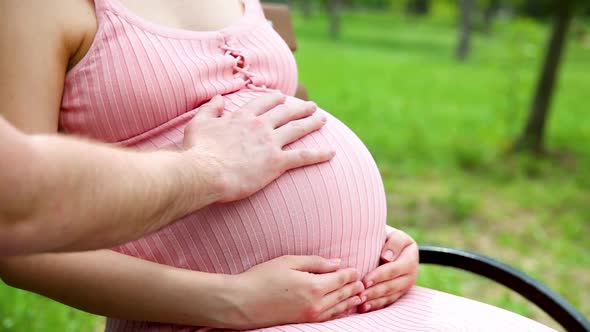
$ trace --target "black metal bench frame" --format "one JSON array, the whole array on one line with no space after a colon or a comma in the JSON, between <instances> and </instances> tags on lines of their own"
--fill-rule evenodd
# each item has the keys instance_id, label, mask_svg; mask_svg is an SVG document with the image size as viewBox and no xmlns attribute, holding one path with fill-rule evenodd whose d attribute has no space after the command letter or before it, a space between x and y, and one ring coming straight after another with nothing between
<instances>
[{"instance_id":1,"label":"black metal bench frame","mask_svg":"<svg viewBox=\"0 0 590 332\"><path fill-rule=\"evenodd\" d=\"M420 264L431 264L461 269L490 279L511 289L539 307L564 328L568 331L577 332L590 332L590 322L566 300L532 277L506 264L485 256L468 251L445 247L435 246L420 246Z\"/></svg>"}]
</instances>

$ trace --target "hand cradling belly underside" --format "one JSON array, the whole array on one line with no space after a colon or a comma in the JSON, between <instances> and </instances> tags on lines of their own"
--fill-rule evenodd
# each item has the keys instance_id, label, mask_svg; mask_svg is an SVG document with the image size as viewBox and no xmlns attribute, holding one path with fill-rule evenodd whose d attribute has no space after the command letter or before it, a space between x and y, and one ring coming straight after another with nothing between
<instances>
[{"instance_id":1,"label":"hand cradling belly underside","mask_svg":"<svg viewBox=\"0 0 590 332\"><path fill-rule=\"evenodd\" d=\"M382 181L374 160L366 148L356 135L340 121L328 114L328 121L324 128L290 145L285 148L330 146L336 150L336 156L329 162L289 171L265 188L247 199L232 203L212 205L187 216L170 226L148 237L116 248L119 252L164 264L188 269L217 273L236 274L262 262L284 255L318 255L329 258L342 258L344 265L357 268L362 276L377 266L381 249L385 239L386 203ZM173 121L142 135L142 139L134 142L134 146L141 149L158 149L182 146L184 122ZM234 111L259 94L251 91L242 91L225 96L226 111ZM293 97L286 102L294 102Z\"/></svg>"}]
</instances>

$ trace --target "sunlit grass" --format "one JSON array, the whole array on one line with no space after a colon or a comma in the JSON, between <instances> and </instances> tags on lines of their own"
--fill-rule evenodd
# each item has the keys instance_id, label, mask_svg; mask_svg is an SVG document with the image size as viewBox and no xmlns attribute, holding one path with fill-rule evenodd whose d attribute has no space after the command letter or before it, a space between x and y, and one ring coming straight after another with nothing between
<instances>
[{"instance_id":1,"label":"sunlit grass","mask_svg":"<svg viewBox=\"0 0 590 332\"><path fill-rule=\"evenodd\" d=\"M388 14L355 13L344 15L341 40L328 41L326 20L319 16L307 22L297 19L300 49L298 55L301 79L307 86L313 100L352 127L373 152L382 172L389 196L389 223L407 230L421 243L438 244L470 249L509 263L531 274L568 299L586 315L590 316L590 280L590 242L586 239L590 228L590 180L587 171L590 165L590 149L586 143L590 138L590 117L587 111L587 89L590 85L590 47L575 39L569 42L553 104L547 138L550 155L540 160L525 156L512 156L506 153L524 122L541 62L548 30L545 26L526 20L498 22L491 36L476 35L470 60L460 64L452 58L457 28L448 20L414 20ZM466 273L435 267L423 267L419 281L423 285L478 299L547 322L547 318L537 309L503 288Z\"/></svg>"}]
</instances>

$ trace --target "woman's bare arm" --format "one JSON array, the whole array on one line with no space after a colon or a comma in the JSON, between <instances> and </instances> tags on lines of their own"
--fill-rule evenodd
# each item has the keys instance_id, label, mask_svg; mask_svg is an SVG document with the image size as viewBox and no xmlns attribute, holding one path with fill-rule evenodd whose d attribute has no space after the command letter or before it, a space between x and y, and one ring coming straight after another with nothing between
<instances>
[{"instance_id":1,"label":"woman's bare arm","mask_svg":"<svg viewBox=\"0 0 590 332\"><path fill-rule=\"evenodd\" d=\"M246 272L234 276L190 271L166 266L105 250L80 253L48 254L0 259L0 276L8 285L37 293L76 308L92 313L120 319L239 329L247 329L291 323L321 321L337 316L360 303L358 293L364 289L356 272L351 269L339 270L339 262L312 256L284 256L261 264Z\"/></svg>"}]
</instances>

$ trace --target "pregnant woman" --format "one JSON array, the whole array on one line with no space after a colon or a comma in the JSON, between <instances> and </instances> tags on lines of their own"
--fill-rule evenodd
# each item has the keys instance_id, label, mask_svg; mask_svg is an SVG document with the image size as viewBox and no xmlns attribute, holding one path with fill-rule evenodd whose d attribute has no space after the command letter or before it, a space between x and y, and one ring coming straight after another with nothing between
<instances>
[{"instance_id":1,"label":"pregnant woman","mask_svg":"<svg viewBox=\"0 0 590 332\"><path fill-rule=\"evenodd\" d=\"M175 268L227 275L239 275L283 255L312 255L342 259L342 266L354 269L365 284L350 282L351 295L349 305L353 308L365 301L359 308L360 314L350 312L327 322L269 327L266 331L455 331L459 330L490 331L550 331L539 324L502 310L442 293L416 287L392 305L372 311L400 297L414 281L416 264L407 264L391 274L390 279L402 278L407 285L372 308L368 305L378 295L388 294L375 275L386 239L386 200L379 172L370 154L360 140L343 123L318 108L314 116L327 119L322 129L291 144L286 149L301 147L330 147L337 152L331 161L290 171L251 197L234 203L212 205L183 218L173 225L143 239L114 248L115 253L105 253L108 264L100 269L85 269L97 262L95 253L13 260L9 265L25 280L22 287L82 308L94 308L112 302L118 291L137 300L136 307L108 311L113 317L107 321L107 331L198 331L205 328L128 320L134 311L176 301L190 306L191 299L165 290L172 285L165 277L154 289L112 280L110 275L114 269L126 269L133 275L135 260L150 261L158 271ZM224 117L241 109L255 98L279 91L288 96L294 94L297 82L296 64L288 48L266 20L257 0L192 1L150 0L69 0L51 3L36 1L55 16L54 24L24 35L38 43L46 71L28 77L47 81L48 89L37 94L60 93L61 106L44 114L10 114L17 124L42 123L43 128L58 128L63 132L139 149L181 149L185 126L190 119L204 110L192 110L212 100L205 109L223 109ZM42 10L28 13L15 9L15 23L34 25ZM168 322L189 323L194 308L179 306L177 315ZM16 37L15 50L35 59L35 49ZM58 80L63 89L57 89L47 77L64 63L69 64ZM314 106L287 96L286 104L316 110ZM66 41L79 40L75 52L69 52ZM405 238L407 251L415 250L414 242ZM50 281L61 288L48 290L43 284ZM70 289L83 290L89 296L75 296ZM272 317L277 313L268 310L258 315ZM30 73L31 69L24 65L17 70ZM0 76L11 71L3 67ZM146 276L137 275L138 284ZM21 4L35 1L13 1Z\"/></svg>"}]
</instances>

